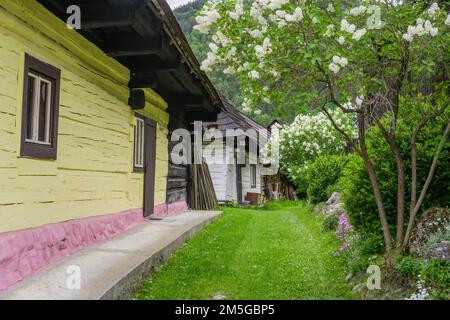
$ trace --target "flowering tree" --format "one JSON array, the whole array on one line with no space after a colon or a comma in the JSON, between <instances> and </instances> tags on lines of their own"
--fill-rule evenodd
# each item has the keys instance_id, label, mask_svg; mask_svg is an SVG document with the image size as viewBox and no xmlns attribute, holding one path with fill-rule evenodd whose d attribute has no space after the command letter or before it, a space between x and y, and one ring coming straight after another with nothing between
<instances>
[{"instance_id":1,"label":"flowering tree","mask_svg":"<svg viewBox=\"0 0 450 320\"><path fill-rule=\"evenodd\" d=\"M302 0L210 0L197 17L196 30L203 33L211 33L213 41L209 46L210 50L202 64L204 71L219 65L225 74L237 74L247 98L243 108L253 108L261 101L276 103L280 108L293 106L321 110L330 121L337 132L350 142L351 138L334 120L330 110L339 109L345 113L354 114L357 119L358 133L356 152L363 158L375 197L387 251L390 255L393 245L406 247L415 218L434 174L437 161L450 129L450 121L444 131L442 138L431 165L427 179L417 198L416 165L416 138L420 131L429 120L438 115L448 117L446 110L448 103L448 52L450 16L446 12L448 4L408 0L324 1ZM366 144L366 128L371 125L379 126L397 164L397 219L395 240L392 239L374 166L368 154ZM410 211L408 227L405 234L405 185L406 174L396 139L397 126L401 97L413 100L419 95L424 95L432 106L418 123L411 140L412 181Z\"/></svg>"},{"instance_id":2,"label":"flowering tree","mask_svg":"<svg viewBox=\"0 0 450 320\"><path fill-rule=\"evenodd\" d=\"M342 153L346 146L346 141L342 138L341 134L334 129L330 121L323 113L313 115L298 115L295 119L292 124L283 126L278 129L278 134L271 136L270 143L278 143L279 148L280 168L290 179L296 183L297 187L301 186L302 182L305 178L306 170L309 162L321 155L329 155ZM348 114L343 113L340 109L329 112L338 126L352 139L355 135L354 119ZM273 141L277 138L277 142Z\"/></svg>"}]
</instances>

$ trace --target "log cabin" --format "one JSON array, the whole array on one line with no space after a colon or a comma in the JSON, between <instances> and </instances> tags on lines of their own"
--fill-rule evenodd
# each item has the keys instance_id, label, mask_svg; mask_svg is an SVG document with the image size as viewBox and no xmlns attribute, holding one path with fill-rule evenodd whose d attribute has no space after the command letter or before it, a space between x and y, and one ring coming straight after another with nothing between
<instances>
[{"instance_id":1,"label":"log cabin","mask_svg":"<svg viewBox=\"0 0 450 320\"><path fill-rule=\"evenodd\" d=\"M47 265L94 243L108 239L140 224L144 218L174 214L187 209L186 190L188 185L186 167L172 165L169 159L170 146L168 136L176 128L189 128L194 120L215 121L222 102L214 87L202 71L170 8L164 0L1 0L0 6L0 290L5 289ZM70 5L77 5L81 14L81 29L68 28L67 22Z\"/></svg>"},{"instance_id":2,"label":"log cabin","mask_svg":"<svg viewBox=\"0 0 450 320\"><path fill-rule=\"evenodd\" d=\"M223 106L218 115L216 122L204 122L205 129L212 129L220 131L220 135L223 139L217 139L211 138L204 141L204 150L203 154L208 165L214 188L219 203L231 203L242 204L246 203L259 204L263 201L264 190L263 189L263 181L264 165L260 162L259 155L268 138L268 133L266 129L248 117L238 111L226 97L219 93ZM245 153L241 161L237 145L246 143L243 149ZM226 140L231 138L233 142L231 146L226 144ZM213 149L220 150L217 154ZM254 148L250 147L253 143Z\"/></svg>"}]
</instances>

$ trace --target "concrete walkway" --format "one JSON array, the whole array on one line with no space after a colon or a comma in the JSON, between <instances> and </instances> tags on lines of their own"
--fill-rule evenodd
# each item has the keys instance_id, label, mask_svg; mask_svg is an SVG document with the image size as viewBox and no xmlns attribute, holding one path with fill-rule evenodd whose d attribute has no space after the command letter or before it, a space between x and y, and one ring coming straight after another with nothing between
<instances>
[{"instance_id":1,"label":"concrete walkway","mask_svg":"<svg viewBox=\"0 0 450 320\"><path fill-rule=\"evenodd\" d=\"M189 211L182 214L157 220L146 221L141 225L113 239L84 249L60 261L45 268L33 276L24 280L8 290L0 293L0 299L74 300L79 299L128 299L139 286L144 278L165 261L170 255L175 250L199 231L219 216L220 212ZM67 283L76 284L76 275L78 270L80 271L81 289L69 289Z\"/></svg>"}]
</instances>

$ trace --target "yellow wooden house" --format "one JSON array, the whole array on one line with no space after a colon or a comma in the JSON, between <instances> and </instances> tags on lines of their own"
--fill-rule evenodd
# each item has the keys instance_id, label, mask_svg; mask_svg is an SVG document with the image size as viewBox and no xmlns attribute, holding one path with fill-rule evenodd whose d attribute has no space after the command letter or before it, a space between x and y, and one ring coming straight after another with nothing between
<instances>
[{"instance_id":1,"label":"yellow wooden house","mask_svg":"<svg viewBox=\"0 0 450 320\"><path fill-rule=\"evenodd\" d=\"M169 159L169 132L180 127L188 128L194 120L214 120L221 103L216 91L199 66L171 10L164 0L130 0L124 1L102 0L0 0L0 290L5 289L48 264L93 243L108 239L139 224L147 216L176 213L187 208L185 168L171 165ZM81 29L68 28L67 19L78 10L81 15Z\"/></svg>"}]
</instances>

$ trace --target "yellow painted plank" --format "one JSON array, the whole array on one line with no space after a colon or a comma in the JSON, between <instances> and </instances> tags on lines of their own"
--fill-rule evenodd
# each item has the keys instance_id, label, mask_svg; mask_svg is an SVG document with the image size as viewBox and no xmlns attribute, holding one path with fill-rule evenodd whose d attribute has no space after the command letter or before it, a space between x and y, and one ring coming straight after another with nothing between
<instances>
[{"instance_id":1,"label":"yellow painted plank","mask_svg":"<svg viewBox=\"0 0 450 320\"><path fill-rule=\"evenodd\" d=\"M0 4L0 93L0 232L15 230L83 217L113 213L143 206L143 174L133 173L133 113L127 104L129 71L114 60L110 59L85 39L71 31L34 1L23 1L2 0ZM26 52L61 69L60 115L59 120L58 153L56 161L19 158L24 56ZM146 91L146 106L142 113L158 122L157 133L155 185L155 204L165 203L168 166L167 140L169 115L164 111L168 105L158 96L150 91Z\"/></svg>"}]
</instances>

